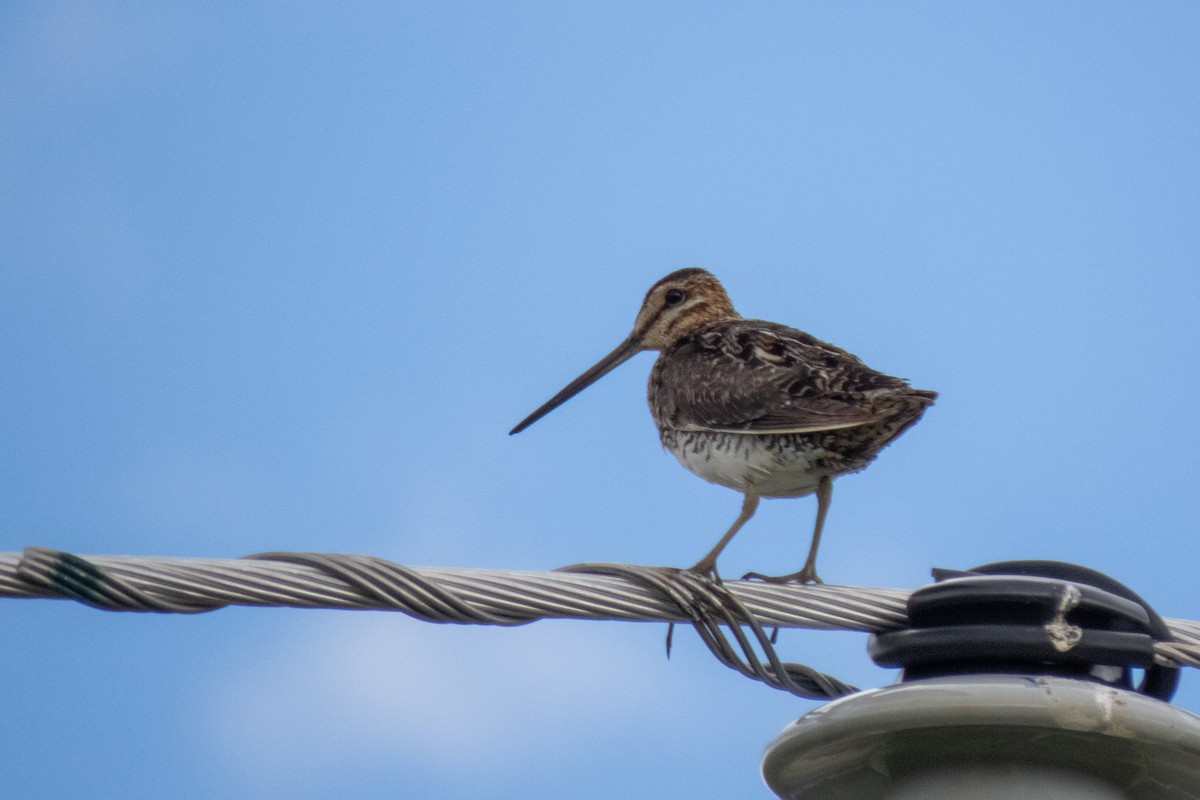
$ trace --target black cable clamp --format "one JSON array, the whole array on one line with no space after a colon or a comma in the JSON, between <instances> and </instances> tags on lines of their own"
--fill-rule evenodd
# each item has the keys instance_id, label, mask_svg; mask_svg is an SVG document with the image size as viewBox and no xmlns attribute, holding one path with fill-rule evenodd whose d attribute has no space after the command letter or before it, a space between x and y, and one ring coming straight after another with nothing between
<instances>
[{"instance_id":1,"label":"black cable clamp","mask_svg":"<svg viewBox=\"0 0 1200 800\"><path fill-rule=\"evenodd\" d=\"M1179 681L1180 668L1155 662L1155 642L1173 641L1165 622L1142 598L1112 578L1083 566L1053 561L1008 561L984 565L967 571L934 569L935 583L913 592L908 601L909 628L872 635L867 649L879 666L903 667L902 682L946 675L996 673L1064 676L1097 681L1166 701L1171 699ZM1134 689L1133 669L1144 669L1143 679Z\"/></svg>"}]
</instances>

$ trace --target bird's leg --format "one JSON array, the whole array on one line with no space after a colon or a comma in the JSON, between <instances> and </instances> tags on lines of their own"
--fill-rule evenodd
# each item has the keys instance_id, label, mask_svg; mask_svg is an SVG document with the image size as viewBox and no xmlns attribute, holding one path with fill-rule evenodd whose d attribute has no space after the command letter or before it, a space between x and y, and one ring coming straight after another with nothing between
<instances>
[{"instance_id":1,"label":"bird's leg","mask_svg":"<svg viewBox=\"0 0 1200 800\"><path fill-rule=\"evenodd\" d=\"M731 526L711 550L694 565L688 569L692 572L719 578L716 571L716 562L719 555L744 524L753 516L757 508L760 497L753 489L746 489L741 512Z\"/></svg>"},{"instance_id":2,"label":"bird's leg","mask_svg":"<svg viewBox=\"0 0 1200 800\"><path fill-rule=\"evenodd\" d=\"M720 577L716 569L716 560L725 547L741 528L755 513L759 500L759 495L752 490L747 490L744 494L742 509L738 517L727 531L709 552L687 571L705 576L709 576L720 582ZM673 638L674 623L669 623L666 641L666 654L670 658Z\"/></svg>"},{"instance_id":3,"label":"bird's leg","mask_svg":"<svg viewBox=\"0 0 1200 800\"><path fill-rule=\"evenodd\" d=\"M831 503L832 493L832 478L826 475L821 478L816 492L818 503L818 509L810 549L804 565L794 578L801 583L822 583L816 572L816 562L818 549L826 517Z\"/></svg>"},{"instance_id":4,"label":"bird's leg","mask_svg":"<svg viewBox=\"0 0 1200 800\"><path fill-rule=\"evenodd\" d=\"M758 573L748 573L743 579L757 579L774 583L823 583L816 572L816 559L825 519L831 503L832 491L832 477L824 476L820 479L815 493L818 501L817 515L810 548L805 564L798 572L780 576L768 576Z\"/></svg>"}]
</instances>

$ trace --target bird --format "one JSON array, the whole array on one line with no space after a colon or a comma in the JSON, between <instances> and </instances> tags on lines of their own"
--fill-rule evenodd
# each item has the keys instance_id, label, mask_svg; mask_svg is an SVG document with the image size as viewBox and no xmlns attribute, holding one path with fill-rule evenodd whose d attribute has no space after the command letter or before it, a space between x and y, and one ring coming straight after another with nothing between
<instances>
[{"instance_id":1,"label":"bird","mask_svg":"<svg viewBox=\"0 0 1200 800\"><path fill-rule=\"evenodd\" d=\"M690 267L674 271L654 283L647 292L629 335L613 350L516 425L509 434L517 434L641 351L660 351L649 375L648 403L663 446L688 470L709 481L743 493L742 511L713 547L688 570L720 580L717 558L759 506L760 498L817 497L817 511L807 558L799 571L777 576L749 573L744 577L773 582L822 583L816 571L817 552L831 500L833 478L863 470L879 452L920 419L937 397L937 392L911 388L908 381L872 369L846 350L780 323L741 317L720 282L707 270Z\"/></svg>"}]
</instances>

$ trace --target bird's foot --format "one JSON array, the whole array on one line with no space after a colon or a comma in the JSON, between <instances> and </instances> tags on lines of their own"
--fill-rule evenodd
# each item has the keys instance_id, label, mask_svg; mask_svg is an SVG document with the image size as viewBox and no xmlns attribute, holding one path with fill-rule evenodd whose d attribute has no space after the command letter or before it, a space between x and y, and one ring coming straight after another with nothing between
<instances>
[{"instance_id":1,"label":"bird's foot","mask_svg":"<svg viewBox=\"0 0 1200 800\"><path fill-rule=\"evenodd\" d=\"M782 584L786 583L813 584L823 584L822 579L816 574L815 567L807 566L798 572L777 576L771 576L755 572L745 573L742 580L759 580L764 582Z\"/></svg>"},{"instance_id":2,"label":"bird's foot","mask_svg":"<svg viewBox=\"0 0 1200 800\"><path fill-rule=\"evenodd\" d=\"M716 582L721 584L721 578L716 568L716 563L715 559L703 558L695 564L684 571L710 578Z\"/></svg>"}]
</instances>

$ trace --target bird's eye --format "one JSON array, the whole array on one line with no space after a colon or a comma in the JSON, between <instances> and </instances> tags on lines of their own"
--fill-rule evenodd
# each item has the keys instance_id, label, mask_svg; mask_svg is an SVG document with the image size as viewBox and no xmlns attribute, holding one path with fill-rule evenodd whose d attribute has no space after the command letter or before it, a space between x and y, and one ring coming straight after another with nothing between
<instances>
[{"instance_id":1,"label":"bird's eye","mask_svg":"<svg viewBox=\"0 0 1200 800\"><path fill-rule=\"evenodd\" d=\"M685 297L684 292L678 289L670 289L665 294L664 298L666 306L673 306L677 305L683 301Z\"/></svg>"}]
</instances>

